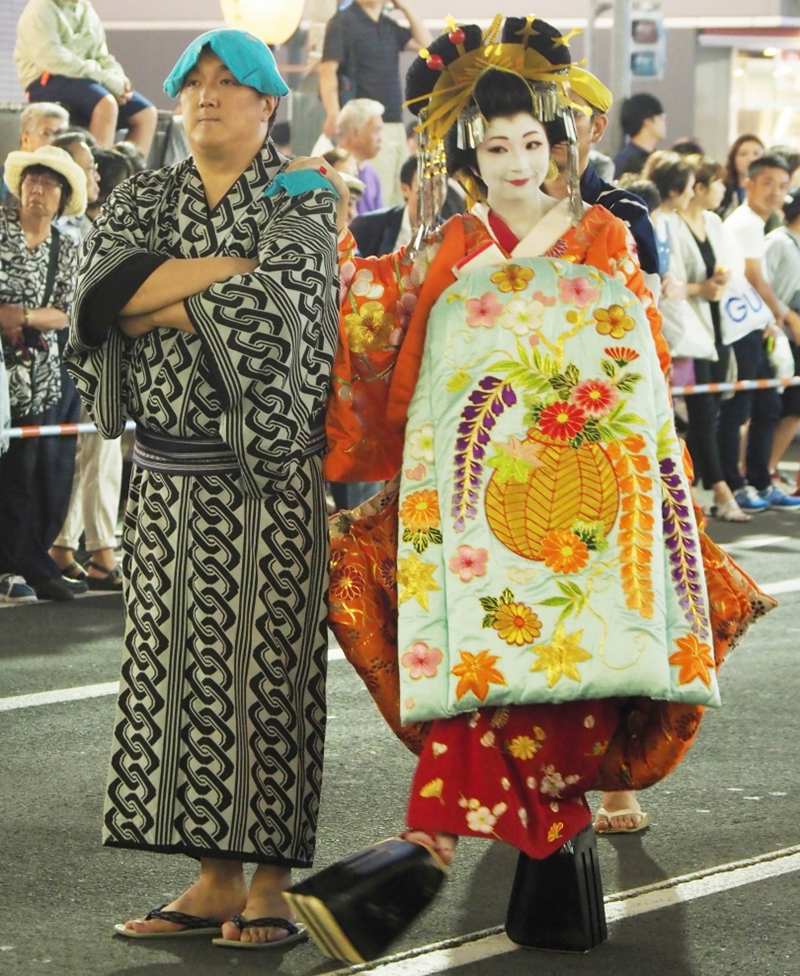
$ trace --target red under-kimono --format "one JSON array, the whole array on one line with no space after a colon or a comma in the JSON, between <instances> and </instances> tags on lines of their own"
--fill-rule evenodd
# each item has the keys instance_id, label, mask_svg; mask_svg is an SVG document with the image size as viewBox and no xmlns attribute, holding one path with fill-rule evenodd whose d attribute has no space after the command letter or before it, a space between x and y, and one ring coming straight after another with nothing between
<instances>
[{"instance_id":1,"label":"red under-kimono","mask_svg":"<svg viewBox=\"0 0 800 976\"><path fill-rule=\"evenodd\" d=\"M400 727L396 626L397 493L391 485L378 499L333 519L329 620L345 653L367 685L389 725L419 758L412 786L407 819L412 828L503 840L534 858L546 857L589 824L591 815L584 795L588 789L641 789L663 778L680 762L695 737L704 708L641 698L591 700L485 709L416 726ZM406 416L422 357L428 313L442 292L455 280L453 267L493 243L509 258L517 242L508 227L492 213L486 224L473 215L451 219L434 254L413 262L404 253L369 259L354 258L349 234L341 244L343 295L340 337L327 422L329 449L324 468L331 481L391 479L400 469ZM660 331L660 317L645 286L629 234L621 222L597 205L550 247L546 255L594 267L621 280L644 302L662 368L666 373L671 359ZM717 666L755 618L775 605L701 532L702 551L709 592Z\"/></svg>"}]
</instances>

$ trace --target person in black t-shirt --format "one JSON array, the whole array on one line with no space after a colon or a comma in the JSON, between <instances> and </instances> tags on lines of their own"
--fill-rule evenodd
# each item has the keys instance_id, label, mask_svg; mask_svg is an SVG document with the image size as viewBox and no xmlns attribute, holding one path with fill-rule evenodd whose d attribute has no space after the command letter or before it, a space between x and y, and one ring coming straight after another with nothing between
<instances>
[{"instance_id":1,"label":"person in black t-shirt","mask_svg":"<svg viewBox=\"0 0 800 976\"><path fill-rule=\"evenodd\" d=\"M391 205L403 203L399 190L400 169L408 154L405 130L402 121L402 95L399 66L399 53L404 50L417 51L431 42L431 37L422 20L405 0L395 0L393 7L409 21L409 27L402 26L384 13L385 0L354 0L351 5L338 11L328 22L320 68L320 95L326 111L324 134L330 138L335 135L337 117L343 104L354 98L372 99L384 105L384 126L380 153L371 162L380 178L384 203Z\"/></svg>"}]
</instances>

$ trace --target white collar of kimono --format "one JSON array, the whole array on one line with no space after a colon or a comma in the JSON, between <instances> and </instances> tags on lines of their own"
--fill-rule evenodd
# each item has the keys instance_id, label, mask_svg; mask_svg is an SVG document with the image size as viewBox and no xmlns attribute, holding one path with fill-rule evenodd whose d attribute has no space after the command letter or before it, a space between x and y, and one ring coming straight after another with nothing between
<instances>
[{"instance_id":1,"label":"white collar of kimono","mask_svg":"<svg viewBox=\"0 0 800 976\"><path fill-rule=\"evenodd\" d=\"M547 252L572 226L568 199L564 199L551 209L544 216L515 247L511 253L511 257L538 257ZM488 245L464 259L452 269L457 278L469 271L486 266L505 262L507 258L496 242ZM495 242L496 239L489 222L489 208L485 203L479 203L470 212L482 221Z\"/></svg>"}]
</instances>

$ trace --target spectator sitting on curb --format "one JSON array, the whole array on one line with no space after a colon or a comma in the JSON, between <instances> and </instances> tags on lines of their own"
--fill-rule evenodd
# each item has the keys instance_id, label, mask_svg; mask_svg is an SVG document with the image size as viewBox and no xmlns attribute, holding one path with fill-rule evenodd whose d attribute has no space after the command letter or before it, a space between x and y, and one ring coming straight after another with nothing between
<instances>
[{"instance_id":1,"label":"spectator sitting on curb","mask_svg":"<svg viewBox=\"0 0 800 976\"><path fill-rule=\"evenodd\" d=\"M157 123L157 112L153 104L134 90L121 65L109 52L101 20L89 0L29 0L17 24L17 38L14 55L20 83L31 102L58 101L68 107L73 121L86 124L101 145L111 147L118 125L128 129L129 139L139 147L145 157L149 154Z\"/></svg>"}]
</instances>

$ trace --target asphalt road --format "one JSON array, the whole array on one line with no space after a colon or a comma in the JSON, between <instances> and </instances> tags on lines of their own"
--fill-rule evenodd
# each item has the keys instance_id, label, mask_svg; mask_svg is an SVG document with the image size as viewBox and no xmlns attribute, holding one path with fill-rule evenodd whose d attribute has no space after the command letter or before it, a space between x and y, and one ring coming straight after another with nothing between
<instances>
[{"instance_id":1,"label":"asphalt road","mask_svg":"<svg viewBox=\"0 0 800 976\"><path fill-rule=\"evenodd\" d=\"M609 941L584 957L517 950L479 959L495 942L469 939L470 934L502 925L516 858L515 851L479 840L464 841L441 898L392 949L398 953L429 947L414 959L377 968L385 976L420 976L443 971L459 976L569 976L573 974L630 976L800 976L800 870L731 887L711 869L800 845L800 775L797 762L800 625L800 589L779 594L780 607L758 625L720 673L724 708L708 713L693 751L673 776L641 796L654 824L646 834L600 841L604 888L607 895L705 870L722 879L719 891L612 923ZM7 697L115 681L118 671L122 622L119 595L0 610L0 973L18 976L192 976L269 973L310 976L342 968L323 959L311 943L261 954L212 949L205 939L136 943L112 937L110 925L170 899L193 880L195 865L188 859L103 849L98 842L114 700L111 695L2 711ZM330 665L329 724L318 852L318 867L396 831L403 825L405 798L414 759L388 734L364 687L344 660ZM773 583L800 578L800 514L770 512L741 527L712 522L711 533L759 583ZM466 944L448 955L436 951L438 943L466 936Z\"/></svg>"}]
</instances>

